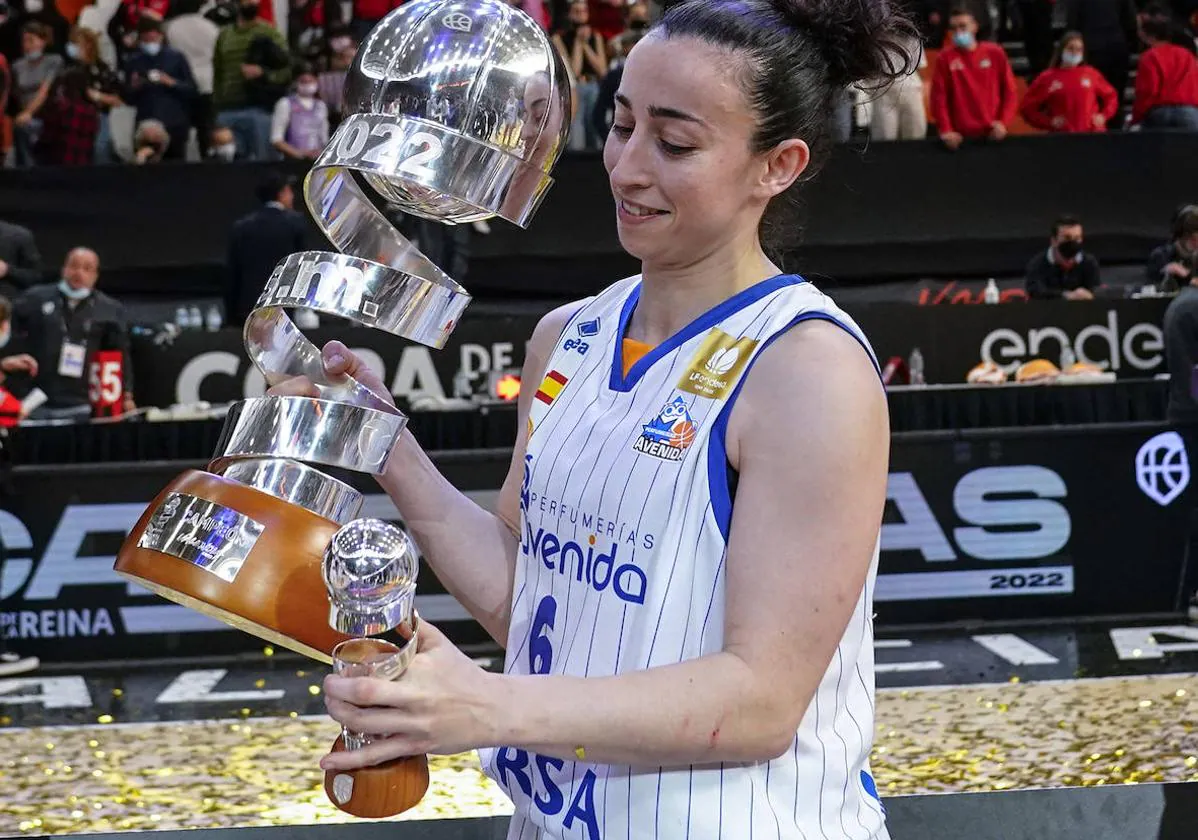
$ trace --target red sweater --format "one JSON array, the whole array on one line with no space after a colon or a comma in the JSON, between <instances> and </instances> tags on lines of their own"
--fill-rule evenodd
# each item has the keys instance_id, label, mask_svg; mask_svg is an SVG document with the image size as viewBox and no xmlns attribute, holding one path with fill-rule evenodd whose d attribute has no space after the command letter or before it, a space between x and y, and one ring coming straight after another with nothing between
<instances>
[{"instance_id":1,"label":"red sweater","mask_svg":"<svg viewBox=\"0 0 1198 840\"><path fill-rule=\"evenodd\" d=\"M1109 121L1118 110L1118 97L1116 91L1096 69L1086 64L1078 67L1049 69L1038 76L1027 91L1021 105L1021 113L1026 122L1040 130L1085 133L1105 130L1105 124L1101 129L1094 124L1094 116L1100 114Z\"/></svg>"},{"instance_id":2,"label":"red sweater","mask_svg":"<svg viewBox=\"0 0 1198 840\"><path fill-rule=\"evenodd\" d=\"M1136 75L1135 94L1132 117L1132 123L1139 123L1148 112L1156 107L1172 105L1186 105L1198 107L1198 59L1185 48L1173 44L1161 43L1150 48L1141 55Z\"/></svg>"},{"instance_id":3,"label":"red sweater","mask_svg":"<svg viewBox=\"0 0 1198 840\"><path fill-rule=\"evenodd\" d=\"M946 48L937 59L930 96L931 114L940 134L955 132L967 137L979 137L988 134L995 122L1009 123L1016 115L1018 105L1015 81L1007 55L1000 45L982 41L972 50L963 50L954 46Z\"/></svg>"}]
</instances>

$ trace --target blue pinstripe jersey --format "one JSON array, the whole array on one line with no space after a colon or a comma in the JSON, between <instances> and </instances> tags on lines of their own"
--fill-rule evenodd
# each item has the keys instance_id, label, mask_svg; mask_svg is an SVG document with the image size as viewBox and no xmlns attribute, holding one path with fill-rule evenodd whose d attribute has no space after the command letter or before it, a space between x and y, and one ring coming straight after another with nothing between
<instances>
[{"instance_id":1,"label":"blue pinstripe jersey","mask_svg":"<svg viewBox=\"0 0 1198 840\"><path fill-rule=\"evenodd\" d=\"M622 337L639 296L639 277L623 280L583 304L558 339L532 406L521 503L521 529L505 667L506 673L605 676L684 661L722 650L726 547L733 502L724 439L731 407L757 355L792 324L818 317L841 325L874 357L860 329L825 295L795 275L762 281L710 310L622 373ZM889 836L868 766L874 718L872 599L877 563L876 547L869 575L845 634L788 751L774 761L671 768L614 766L558 759L510 747L480 750L483 767L516 804L509 840L757 837L804 840L876 840Z\"/></svg>"}]
</instances>

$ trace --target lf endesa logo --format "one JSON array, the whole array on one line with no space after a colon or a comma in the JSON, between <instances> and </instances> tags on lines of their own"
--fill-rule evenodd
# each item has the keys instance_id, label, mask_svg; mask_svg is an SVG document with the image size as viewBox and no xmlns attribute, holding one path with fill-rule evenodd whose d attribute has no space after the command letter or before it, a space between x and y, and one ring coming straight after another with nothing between
<instances>
[{"instance_id":1,"label":"lf endesa logo","mask_svg":"<svg viewBox=\"0 0 1198 840\"><path fill-rule=\"evenodd\" d=\"M1140 321L1121 334L1117 311L1108 309L1105 324L1090 324L1072 337L1061 327L1051 326L1030 329L1025 336L1010 328L999 328L988 333L982 341L980 353L982 359L996 364L1010 375L1023 363L1033 358L1046 358L1056 363L1065 347L1070 348L1078 361L1095 365L1104 370L1117 371L1128 368L1140 371L1156 371L1162 363L1163 335L1159 326Z\"/></svg>"}]
</instances>

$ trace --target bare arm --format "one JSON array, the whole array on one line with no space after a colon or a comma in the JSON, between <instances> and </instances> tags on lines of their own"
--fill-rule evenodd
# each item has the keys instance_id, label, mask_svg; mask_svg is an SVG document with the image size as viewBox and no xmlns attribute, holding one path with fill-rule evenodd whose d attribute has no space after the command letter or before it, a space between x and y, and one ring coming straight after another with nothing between
<instances>
[{"instance_id":1,"label":"bare arm","mask_svg":"<svg viewBox=\"0 0 1198 840\"><path fill-rule=\"evenodd\" d=\"M400 681L328 678L325 685L329 711L339 722L361 731L397 733L363 750L326 757L324 768L368 765L400 755L454 752L481 746L511 746L570 760L582 746L586 761L639 766L676 766L727 761L765 761L780 755L792 741L860 599L877 543L885 494L889 440L886 401L875 370L854 339L833 326L819 321L797 326L761 354L734 408L727 436L729 460L740 474L726 557L724 645L720 651L680 663L613 676L591 677L489 674L476 667L428 624L424 627L419 654Z\"/></svg>"},{"instance_id":2,"label":"bare arm","mask_svg":"<svg viewBox=\"0 0 1198 840\"><path fill-rule=\"evenodd\" d=\"M412 535L440 581L499 645L506 645L520 516L519 499L527 437L526 421L535 386L543 376L549 355L578 304L569 304L544 316L529 342L522 377L524 385L518 403L518 430L509 472L500 491L495 514L486 511L456 489L441 475L411 434L405 431L379 483L397 505Z\"/></svg>"}]
</instances>

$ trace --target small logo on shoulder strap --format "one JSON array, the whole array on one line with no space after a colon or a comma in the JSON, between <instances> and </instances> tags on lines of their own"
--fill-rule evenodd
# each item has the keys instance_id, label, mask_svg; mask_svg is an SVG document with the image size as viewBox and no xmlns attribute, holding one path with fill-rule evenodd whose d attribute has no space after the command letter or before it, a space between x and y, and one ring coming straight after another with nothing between
<instances>
[{"instance_id":1,"label":"small logo on shoulder strap","mask_svg":"<svg viewBox=\"0 0 1198 840\"><path fill-rule=\"evenodd\" d=\"M678 390L708 398L719 399L726 398L734 387L758 343L756 339L734 337L716 328L711 330L692 357L683 375L676 385Z\"/></svg>"}]
</instances>

